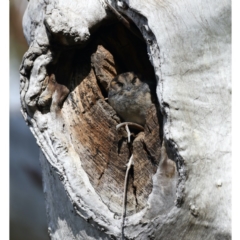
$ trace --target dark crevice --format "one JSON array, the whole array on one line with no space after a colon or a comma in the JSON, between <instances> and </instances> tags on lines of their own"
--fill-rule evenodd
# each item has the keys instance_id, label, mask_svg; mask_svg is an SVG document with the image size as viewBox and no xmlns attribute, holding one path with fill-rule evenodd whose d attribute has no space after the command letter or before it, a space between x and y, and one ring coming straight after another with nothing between
<instances>
[{"instance_id":1,"label":"dark crevice","mask_svg":"<svg viewBox=\"0 0 240 240\"><path fill-rule=\"evenodd\" d=\"M99 87L104 98L107 98L108 97L108 93L103 86L99 81L98 79L99 75L97 75L94 68L93 68L97 81Z\"/></svg>"},{"instance_id":2,"label":"dark crevice","mask_svg":"<svg viewBox=\"0 0 240 240\"><path fill-rule=\"evenodd\" d=\"M106 170L107 170L109 163L110 162L107 162L105 167L101 173L98 178L98 181L97 185L99 185L103 176L104 176Z\"/></svg>"},{"instance_id":3,"label":"dark crevice","mask_svg":"<svg viewBox=\"0 0 240 240\"><path fill-rule=\"evenodd\" d=\"M141 141L143 146L143 148L147 154L148 158L151 162L153 166L156 166L157 164L156 158L153 156L152 155L148 149L146 143L143 141Z\"/></svg>"},{"instance_id":4,"label":"dark crevice","mask_svg":"<svg viewBox=\"0 0 240 240\"><path fill-rule=\"evenodd\" d=\"M99 180L98 184L99 184L102 177L104 175L106 167L105 169L104 167L104 169L101 173L98 179Z\"/></svg>"},{"instance_id":5,"label":"dark crevice","mask_svg":"<svg viewBox=\"0 0 240 240\"><path fill-rule=\"evenodd\" d=\"M159 104L155 104L156 112L157 112L157 116L159 127L159 131L160 145L162 146L164 131L163 115L162 114L159 109L160 109L160 108Z\"/></svg>"},{"instance_id":6,"label":"dark crevice","mask_svg":"<svg viewBox=\"0 0 240 240\"><path fill-rule=\"evenodd\" d=\"M121 148L123 143L123 142L127 139L122 137L118 142L118 155L120 155Z\"/></svg>"},{"instance_id":7,"label":"dark crevice","mask_svg":"<svg viewBox=\"0 0 240 240\"><path fill-rule=\"evenodd\" d=\"M135 197L135 208L137 212L138 205L137 192L137 187L133 184L132 183L133 193Z\"/></svg>"}]
</instances>

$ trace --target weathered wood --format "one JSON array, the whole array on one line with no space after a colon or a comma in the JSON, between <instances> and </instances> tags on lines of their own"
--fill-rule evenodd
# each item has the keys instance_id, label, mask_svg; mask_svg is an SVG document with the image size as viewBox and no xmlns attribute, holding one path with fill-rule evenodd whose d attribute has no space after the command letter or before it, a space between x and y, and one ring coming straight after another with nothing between
<instances>
[{"instance_id":1,"label":"weathered wood","mask_svg":"<svg viewBox=\"0 0 240 240\"><path fill-rule=\"evenodd\" d=\"M73 88L62 108L62 115L65 130L71 137L71 141L79 156L83 167L85 171L88 175L91 183L105 204L109 206L110 210L120 215L122 206L123 187L127 162L130 154L126 136L125 130L116 131L116 125L121 121L110 105L105 101L97 80L98 79L104 91L108 91L107 86L117 73L112 55L103 46L98 45L96 53L91 54L91 66L86 52L84 57L79 58L82 54L76 53L72 61L72 78L69 85ZM153 106L148 115L147 122L145 127L146 135L140 133L141 137L135 136L136 138L133 143L133 152L135 161L134 170L134 179L130 178L128 190L128 201L127 212L137 212L146 206L148 196L152 190L152 176L156 171L160 158L162 135L159 125L156 106ZM91 67L92 64L95 72Z\"/></svg>"},{"instance_id":2,"label":"weathered wood","mask_svg":"<svg viewBox=\"0 0 240 240\"><path fill-rule=\"evenodd\" d=\"M112 78L124 72L131 71L141 74L151 88L153 97L153 105L149 110L144 132L132 129L133 153L135 157L133 169L130 173L127 196L127 215L124 228L124 236L128 239L230 239L231 232L230 195L231 184L230 157L230 69L231 33L230 4L226 0L220 3L196 0L175 1L171 3L155 1L113 1L108 2L131 23L142 37L137 37L117 20L103 0L82 1L60 1L49 2L32 0L26 12L23 25L25 35L30 46L24 57L20 70L22 111L24 117L37 140L46 158L42 157L43 170L49 173L51 168L54 174L44 174L46 200L48 207L50 232L53 239L100 239L121 238L121 216L123 187L127 162L131 154L124 129L116 130L116 125L122 121L107 101L108 85ZM61 200L61 194L67 203L66 210ZM69 211L69 203L73 205L73 211ZM78 216L79 220L74 221L73 214ZM58 197L51 195L53 191Z\"/></svg>"}]
</instances>

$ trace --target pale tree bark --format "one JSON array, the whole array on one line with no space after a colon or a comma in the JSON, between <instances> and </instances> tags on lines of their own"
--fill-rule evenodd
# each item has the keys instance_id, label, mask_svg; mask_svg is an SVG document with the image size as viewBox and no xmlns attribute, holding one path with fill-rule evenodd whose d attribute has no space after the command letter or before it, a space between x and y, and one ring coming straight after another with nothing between
<instances>
[{"instance_id":1,"label":"pale tree bark","mask_svg":"<svg viewBox=\"0 0 240 240\"><path fill-rule=\"evenodd\" d=\"M190 239L231 239L231 115L231 6L229 1L186 0L176 1L145 1L141 0L111 1L96 0L86 1L81 0L69 1L65 0L43 1L31 0L24 16L23 23L24 33L30 47L25 54L20 68L22 113L41 149L40 160L42 168L50 235L52 239ZM131 147L127 142L127 135L124 129L116 130L116 125L122 121L107 101L108 84L114 76L129 71L134 71L143 75L153 90L154 102L147 115L144 131L132 130ZM124 183L127 161L133 153L134 165L130 170L127 188L126 214L122 228L122 216Z\"/></svg>"}]
</instances>

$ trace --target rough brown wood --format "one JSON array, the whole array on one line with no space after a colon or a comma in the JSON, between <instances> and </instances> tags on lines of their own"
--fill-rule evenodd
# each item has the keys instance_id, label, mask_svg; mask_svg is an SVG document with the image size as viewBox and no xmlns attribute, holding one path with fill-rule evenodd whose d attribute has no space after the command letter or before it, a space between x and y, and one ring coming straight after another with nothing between
<instances>
[{"instance_id":1,"label":"rough brown wood","mask_svg":"<svg viewBox=\"0 0 240 240\"><path fill-rule=\"evenodd\" d=\"M102 45L98 45L96 53L93 54L91 58L92 65L95 72L96 77L106 92L108 91L108 86L111 80L117 75L117 71L115 62L113 57L111 53L105 49Z\"/></svg>"},{"instance_id":2,"label":"rough brown wood","mask_svg":"<svg viewBox=\"0 0 240 240\"><path fill-rule=\"evenodd\" d=\"M73 73L70 86L74 86L63 106L62 114L65 125L66 132L68 132L71 140L76 151L79 155L84 169L88 175L91 183L103 201L108 205L110 209L120 215L122 206L122 201L126 164L130 156L130 149L127 143L127 137L124 129L116 130L116 125L121 121L112 108L105 100L101 90L106 91L108 84L117 73L114 60L112 54L102 46L98 45L96 52L91 54L91 66L89 61L90 57L88 52L84 57L80 58L80 54L76 53L74 57ZM134 167L130 174L128 186L127 203L127 211L128 215L143 209L152 190L152 177L156 170L159 163L161 148L161 133L158 116L155 105L153 105L149 111L144 133L139 133L133 130L133 141Z\"/></svg>"}]
</instances>

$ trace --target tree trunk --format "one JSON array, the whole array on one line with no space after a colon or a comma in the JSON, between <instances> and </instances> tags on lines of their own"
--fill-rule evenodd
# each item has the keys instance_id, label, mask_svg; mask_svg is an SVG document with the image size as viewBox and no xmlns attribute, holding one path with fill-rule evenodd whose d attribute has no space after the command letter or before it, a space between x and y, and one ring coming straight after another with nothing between
<instances>
[{"instance_id":1,"label":"tree trunk","mask_svg":"<svg viewBox=\"0 0 240 240\"><path fill-rule=\"evenodd\" d=\"M24 56L20 70L22 113L43 153L40 158L42 168L50 235L52 239L187 239L231 239L231 149L231 88L230 84L231 40L231 7L229 1L184 0L169 2L128 0L124 1L82 0L70 1L43 1L31 0L25 13L23 21L24 33L30 47ZM153 104L148 111L143 130L130 128L131 135L129 143L125 128L115 129L123 120L109 104L107 99L110 81L119 74L131 71L136 73L150 86ZM127 183L125 207L124 188L126 173L126 165L132 154L134 163L130 169Z\"/></svg>"}]
</instances>

